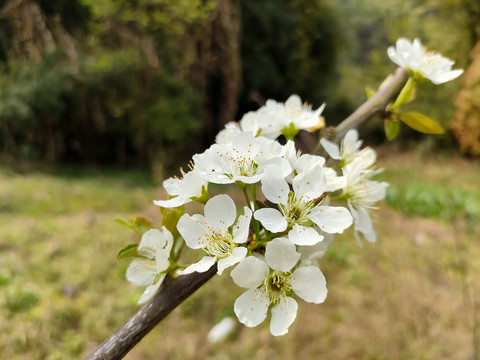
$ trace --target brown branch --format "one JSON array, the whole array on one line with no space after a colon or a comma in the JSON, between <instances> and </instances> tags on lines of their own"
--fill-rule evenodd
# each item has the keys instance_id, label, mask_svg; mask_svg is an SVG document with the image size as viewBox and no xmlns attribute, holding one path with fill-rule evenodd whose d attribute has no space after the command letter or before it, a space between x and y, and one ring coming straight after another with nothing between
<instances>
[{"instance_id":1,"label":"brown branch","mask_svg":"<svg viewBox=\"0 0 480 360\"><path fill-rule=\"evenodd\" d=\"M103 359L112 360L120 359L177 306L216 274L218 266L214 265L209 271L202 273L194 273L166 281L160 290L151 301L132 317L118 330L100 345L96 351L86 359L95 360ZM385 110L386 105L398 95L408 79L408 73L403 69L399 68L391 79L371 98L363 104L359 108L336 127L335 132L337 141L341 140L347 131L364 123Z\"/></svg>"},{"instance_id":2,"label":"brown branch","mask_svg":"<svg viewBox=\"0 0 480 360\"><path fill-rule=\"evenodd\" d=\"M88 360L108 360L121 359L148 333L176 307L217 273L217 266L213 265L207 272L201 273L194 273L165 281L160 290L151 301L133 316L119 329L99 346L95 352L85 359Z\"/></svg>"},{"instance_id":3,"label":"brown branch","mask_svg":"<svg viewBox=\"0 0 480 360\"><path fill-rule=\"evenodd\" d=\"M385 111L387 104L395 98L400 92L408 80L408 74L406 70L402 68L398 68L392 78L374 95L353 112L353 113L340 123L335 129L335 141L338 142L343 138L349 129L356 128L373 118L379 114Z\"/></svg>"}]
</instances>

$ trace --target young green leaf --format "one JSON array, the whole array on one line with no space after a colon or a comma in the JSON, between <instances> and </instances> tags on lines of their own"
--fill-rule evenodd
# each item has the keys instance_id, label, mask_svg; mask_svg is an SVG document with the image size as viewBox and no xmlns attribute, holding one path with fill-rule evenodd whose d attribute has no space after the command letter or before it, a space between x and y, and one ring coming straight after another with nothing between
<instances>
[{"instance_id":1,"label":"young green leaf","mask_svg":"<svg viewBox=\"0 0 480 360\"><path fill-rule=\"evenodd\" d=\"M385 131L386 136L389 141L394 140L397 136L399 131L400 125L399 121L396 119L390 120L392 119L385 119L384 125Z\"/></svg>"},{"instance_id":2,"label":"young green leaf","mask_svg":"<svg viewBox=\"0 0 480 360\"><path fill-rule=\"evenodd\" d=\"M428 117L424 115L417 112L409 112L407 113L397 113L398 117L408 126L417 131L427 134L443 134L444 132L443 128L436 122Z\"/></svg>"},{"instance_id":3,"label":"young green leaf","mask_svg":"<svg viewBox=\"0 0 480 360\"><path fill-rule=\"evenodd\" d=\"M138 246L138 244L129 244L120 250L117 256L118 261L119 260L132 257L138 257L141 255L139 255L137 250Z\"/></svg>"}]
</instances>

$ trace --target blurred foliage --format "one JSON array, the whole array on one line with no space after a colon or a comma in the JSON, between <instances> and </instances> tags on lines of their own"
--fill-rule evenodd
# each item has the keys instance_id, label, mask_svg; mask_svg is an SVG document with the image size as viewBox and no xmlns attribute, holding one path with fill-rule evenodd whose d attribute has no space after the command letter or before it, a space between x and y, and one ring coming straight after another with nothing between
<instances>
[{"instance_id":1,"label":"blurred foliage","mask_svg":"<svg viewBox=\"0 0 480 360\"><path fill-rule=\"evenodd\" d=\"M365 84L376 87L394 67L386 55L386 48L399 37L420 38L426 45L458 61L458 68L467 66L469 50L479 38L480 6L476 0L417 1L413 0L362 0L333 2L328 0L244 0L139 0L135 1L119 0L9 0L0 3L0 149L9 156L66 163L95 163L142 167L157 163L177 167L193 153L209 145L224 123L240 118L244 112L258 108L268 97L283 101L292 93L297 93L315 108L327 100L325 115L329 124L336 124L362 102ZM425 82L413 107L445 126L454 114L453 98L459 89L459 82L452 82L438 88ZM413 134L401 130L400 139L404 141Z\"/></svg>"},{"instance_id":2,"label":"blurred foliage","mask_svg":"<svg viewBox=\"0 0 480 360\"><path fill-rule=\"evenodd\" d=\"M340 18L335 9L324 1L286 0L269 0L265 1L247 0L242 2L242 22L243 26L242 43L243 90L241 98L243 112L258 108L259 103L270 98L283 102L293 93L299 94L303 100L313 104L316 109L328 98L335 95L333 83L336 78L335 70L340 41Z\"/></svg>"},{"instance_id":3,"label":"blurred foliage","mask_svg":"<svg viewBox=\"0 0 480 360\"><path fill-rule=\"evenodd\" d=\"M461 150L466 154L473 156L480 156L480 40L473 50L471 55L472 61L471 65L467 69L463 78L463 87L456 101L457 111L454 119L451 125L453 131L460 144Z\"/></svg>"}]
</instances>

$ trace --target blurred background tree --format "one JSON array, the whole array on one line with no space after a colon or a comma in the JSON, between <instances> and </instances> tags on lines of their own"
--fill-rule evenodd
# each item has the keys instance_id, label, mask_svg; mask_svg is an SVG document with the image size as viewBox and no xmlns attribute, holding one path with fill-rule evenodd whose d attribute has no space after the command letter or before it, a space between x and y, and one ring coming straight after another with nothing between
<instances>
[{"instance_id":1,"label":"blurred background tree","mask_svg":"<svg viewBox=\"0 0 480 360\"><path fill-rule=\"evenodd\" d=\"M22 158L60 163L101 164L147 167L156 162L176 167L193 153L209 145L226 122L239 119L241 114L259 107L268 97L283 101L294 92L316 107L327 100L326 116L330 124L337 123L362 101L365 84L375 87L393 67L384 50L400 36L420 38L428 46L456 60L459 67L467 67L469 51L479 39L480 6L476 0L425 1L373 0L352 1L306 0L176 0L71 0L5 0L0 3L0 147L5 155L15 159ZM453 101L460 83L453 82L431 92L424 90L415 105L446 126L454 114ZM440 144L453 146L446 136ZM413 135L405 130L404 140ZM380 131L382 124L373 127Z\"/></svg>"}]
</instances>

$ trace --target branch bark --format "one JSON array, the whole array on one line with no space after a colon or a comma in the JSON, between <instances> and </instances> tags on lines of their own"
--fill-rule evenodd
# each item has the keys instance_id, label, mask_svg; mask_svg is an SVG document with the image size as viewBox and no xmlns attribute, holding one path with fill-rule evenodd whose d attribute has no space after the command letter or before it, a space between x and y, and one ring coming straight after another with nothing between
<instances>
[{"instance_id":1,"label":"branch bark","mask_svg":"<svg viewBox=\"0 0 480 360\"><path fill-rule=\"evenodd\" d=\"M398 95L408 80L408 74L406 70L402 68L398 68L392 78L376 93L349 116L338 125L335 129L335 141L338 142L343 138L349 129L358 127L379 114L385 111L387 104Z\"/></svg>"},{"instance_id":2,"label":"branch bark","mask_svg":"<svg viewBox=\"0 0 480 360\"><path fill-rule=\"evenodd\" d=\"M175 308L217 273L217 266L213 265L207 272L201 273L196 272L188 275L184 275L174 279L165 280L159 292L154 296L152 300L133 316L119 329L99 346L96 351L86 358L88 360L112 360L121 359L147 334Z\"/></svg>"},{"instance_id":3,"label":"branch bark","mask_svg":"<svg viewBox=\"0 0 480 360\"><path fill-rule=\"evenodd\" d=\"M215 265L205 273L194 273L166 281L153 299L131 318L119 329L99 346L95 352L89 356L86 360L114 360L121 359L130 350L149 332L175 308L217 273L217 266ZM386 105L398 95L408 79L408 73L400 67L391 79L371 98L367 101L335 128L336 141L341 140L347 131L364 123L385 110Z\"/></svg>"}]
</instances>

